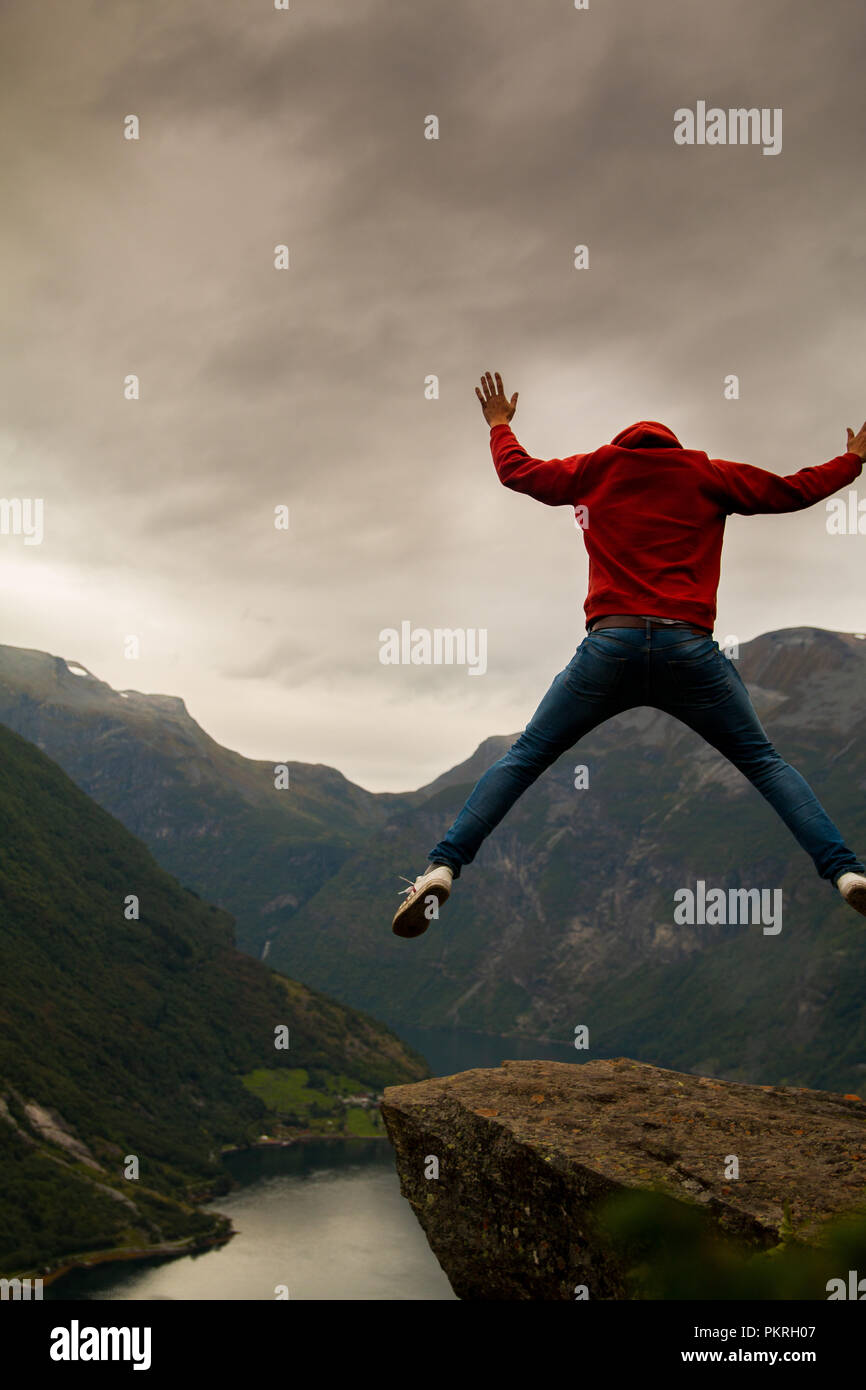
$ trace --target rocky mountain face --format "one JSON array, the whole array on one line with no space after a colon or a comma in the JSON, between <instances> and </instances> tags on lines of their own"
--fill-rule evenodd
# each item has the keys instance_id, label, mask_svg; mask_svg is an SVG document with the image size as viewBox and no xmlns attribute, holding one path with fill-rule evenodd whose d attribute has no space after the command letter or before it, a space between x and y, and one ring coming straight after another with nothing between
<instances>
[{"instance_id":1,"label":"rocky mountain face","mask_svg":"<svg viewBox=\"0 0 866 1390\"><path fill-rule=\"evenodd\" d=\"M242 948L397 1027L447 1025L568 1042L578 1033L593 1057L629 1052L651 1062L743 1080L778 1080L856 1091L866 1067L862 980L866 962L866 926L817 875L788 832L745 779L676 719L646 707L605 724L556 764L522 799L464 874L438 922L419 941L398 941L388 930L402 875L414 876L478 776L514 738L490 738L465 762L411 795L373 795L353 786L331 769L291 763L291 790L274 791L272 764L251 762L214 744L175 700L115 692L90 675L74 675L61 658L3 647L0 651L0 719L40 745L84 788L145 840L164 867L233 911ZM767 633L742 647L736 660L768 732L786 758L803 771L855 850L866 856L866 641L813 628ZM760 921L682 925L675 918L676 894L704 889L757 890L782 903L781 930L768 933Z\"/></svg>"},{"instance_id":2,"label":"rocky mountain face","mask_svg":"<svg viewBox=\"0 0 866 1390\"><path fill-rule=\"evenodd\" d=\"M827 1277L848 1275L827 1243L827 1223L861 1208L866 1190L866 1104L857 1097L789 1088L735 1084L669 1071L621 1058L574 1065L541 1061L505 1062L497 1070L478 1070L387 1089L382 1110L397 1159L402 1188L458 1298L482 1300L624 1299L635 1296L633 1271L675 1250L678 1278L691 1281L682 1297L705 1297L707 1274L738 1278L737 1296L783 1296L782 1281L795 1275L794 1297L827 1298ZM650 1210L661 1231L661 1251L652 1250L646 1216L642 1217L638 1252L622 1241L623 1218L610 1219L619 1199L642 1195L654 1199ZM773 1250L773 1260L737 1266L735 1258ZM780 1252L787 1243L800 1256L792 1271ZM818 1259L802 1258L816 1248Z\"/></svg>"}]
</instances>

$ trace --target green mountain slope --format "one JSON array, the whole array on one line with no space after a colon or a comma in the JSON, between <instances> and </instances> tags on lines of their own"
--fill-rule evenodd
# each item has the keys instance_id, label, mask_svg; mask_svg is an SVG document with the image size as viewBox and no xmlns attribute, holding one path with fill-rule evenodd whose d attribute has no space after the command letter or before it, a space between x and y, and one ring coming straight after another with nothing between
<instances>
[{"instance_id":1,"label":"green mountain slope","mask_svg":"<svg viewBox=\"0 0 866 1390\"><path fill-rule=\"evenodd\" d=\"M0 726L0 1234L0 1272L45 1264L84 1250L148 1245L220 1233L221 1221L189 1205L187 1193L220 1181L219 1152L272 1127L273 1117L245 1079L306 1070L322 1080L341 1079L343 1090L380 1090L384 1084L425 1075L425 1065L380 1024L267 969L233 948L231 919L183 888L157 865L146 848L77 788L57 766L25 740ZM275 1028L289 1028L289 1049L275 1049ZM139 1160L139 1179L123 1177L130 1155ZM124 913L132 894L139 902L138 921Z\"/></svg>"}]
</instances>

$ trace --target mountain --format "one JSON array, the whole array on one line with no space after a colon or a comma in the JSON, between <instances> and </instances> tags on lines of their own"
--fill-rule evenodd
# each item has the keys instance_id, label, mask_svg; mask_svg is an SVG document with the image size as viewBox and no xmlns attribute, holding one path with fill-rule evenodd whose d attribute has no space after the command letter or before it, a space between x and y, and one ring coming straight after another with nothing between
<instances>
[{"instance_id":1,"label":"mountain","mask_svg":"<svg viewBox=\"0 0 866 1390\"><path fill-rule=\"evenodd\" d=\"M584 1024L592 1057L628 1054L655 1065L736 1079L856 1091L866 1069L862 976L866 961L866 926L818 878L788 832L745 779L674 718L645 707L608 722L562 759L522 798L460 881L442 917L422 939L406 944L388 931L400 873L413 875L458 809L475 779L510 743L513 736L489 739L465 762L415 793L377 796L353 787L332 770L292 763L292 791L273 793L273 767L218 750L178 704L162 697L121 695L89 675L73 675L62 658L0 648L0 718L42 745L81 785L140 834L159 859L193 887L203 885L237 915L239 944L258 955L269 942L268 962L399 1027L455 1025L492 1033L570 1041ZM742 646L736 658L770 736L812 784L854 849L866 855L866 642L853 635L800 627L765 634ZM785 920L779 935L765 935L760 927L677 926L673 894L701 880L711 887L781 889ZM255 875L241 875L239 846L252 841L259 834ZM576 764L589 767L589 788L574 788Z\"/></svg>"},{"instance_id":2,"label":"mountain","mask_svg":"<svg viewBox=\"0 0 866 1390\"><path fill-rule=\"evenodd\" d=\"M288 1083L302 1096L307 1081L343 1111L341 1096L425 1075L425 1064L380 1024L282 976L234 949L231 918L176 882L128 831L84 794L57 765L26 740L0 725L0 1271L8 1274L73 1259L83 1253L191 1246L226 1235L224 1220L196 1207L191 1198L225 1182L219 1152L279 1127L278 1118L259 1096ZM275 1048L275 1028L288 1027L288 1049ZM128 1175L132 1158L140 1165L138 1177Z\"/></svg>"},{"instance_id":3,"label":"mountain","mask_svg":"<svg viewBox=\"0 0 866 1390\"><path fill-rule=\"evenodd\" d=\"M493 1033L516 1033L570 1043L581 1024L589 1029L589 1056L631 1055L656 1065L744 1081L787 1083L858 1092L866 1074L866 1022L863 1009L866 968L866 926L817 875L788 832L746 780L687 728L661 712L644 707L608 722L562 759L522 798L459 881L440 922L399 957L381 943L389 902L384 890L367 909L364 884L386 879L397 865L412 873L458 810L478 774L505 750L514 736L487 741L469 760L415 795L420 799L389 820L386 835L343 864L334 879L286 922L272 959L288 962L302 978L327 981L336 994L377 1010L394 1025L452 1023ZM866 647L857 636L798 628L767 634L743 646L737 660L771 738L812 784L856 852L866 856ZM673 894L701 881L712 887L782 890L783 926L779 935L765 935L760 927L676 926ZM574 789L576 765L589 767L589 788ZM352 932L342 929L352 911Z\"/></svg>"},{"instance_id":4,"label":"mountain","mask_svg":"<svg viewBox=\"0 0 866 1390\"><path fill-rule=\"evenodd\" d=\"M0 646L0 720L49 754L91 796L149 846L165 869L236 916L239 947L258 956L268 939L271 913L298 907L385 821L381 799L352 784L333 768L288 762L289 788L275 789L275 763L250 760L214 742L189 715L181 698L115 690L75 663L37 651Z\"/></svg>"}]
</instances>

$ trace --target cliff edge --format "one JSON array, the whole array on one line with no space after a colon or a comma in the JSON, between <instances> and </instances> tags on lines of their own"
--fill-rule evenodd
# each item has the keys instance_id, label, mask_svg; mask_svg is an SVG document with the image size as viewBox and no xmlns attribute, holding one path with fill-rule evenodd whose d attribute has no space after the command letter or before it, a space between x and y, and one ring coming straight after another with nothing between
<instances>
[{"instance_id":1,"label":"cliff edge","mask_svg":"<svg viewBox=\"0 0 866 1390\"><path fill-rule=\"evenodd\" d=\"M857 1097L789 1087L757 1086L705 1078L618 1058L581 1064L508 1060L499 1067L387 1088L381 1111L396 1155L402 1188L457 1296L464 1299L573 1300L581 1286L592 1299L629 1298L623 1262L599 1213L620 1192L655 1192L676 1203L703 1211L708 1228L749 1250L770 1249L786 1234L807 1246L821 1245L821 1224L862 1207L866 1194L866 1104Z\"/></svg>"}]
</instances>

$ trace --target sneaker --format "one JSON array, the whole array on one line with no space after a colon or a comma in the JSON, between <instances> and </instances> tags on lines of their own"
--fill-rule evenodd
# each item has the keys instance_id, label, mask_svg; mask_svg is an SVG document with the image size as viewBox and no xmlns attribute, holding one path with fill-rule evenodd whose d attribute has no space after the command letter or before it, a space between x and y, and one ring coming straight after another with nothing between
<instances>
[{"instance_id":1,"label":"sneaker","mask_svg":"<svg viewBox=\"0 0 866 1390\"><path fill-rule=\"evenodd\" d=\"M399 936L406 938L418 937L425 932L429 924L429 900L432 895L440 905L450 896L453 874L451 868L443 864L432 864L413 882L404 878L409 887L399 891L406 895L406 899L396 913L392 923L392 931Z\"/></svg>"},{"instance_id":2,"label":"sneaker","mask_svg":"<svg viewBox=\"0 0 866 1390\"><path fill-rule=\"evenodd\" d=\"M858 872L849 871L841 874L837 880L835 885L846 902L862 915L866 916L866 876Z\"/></svg>"}]
</instances>

